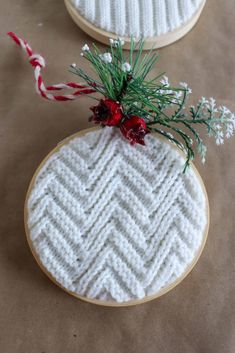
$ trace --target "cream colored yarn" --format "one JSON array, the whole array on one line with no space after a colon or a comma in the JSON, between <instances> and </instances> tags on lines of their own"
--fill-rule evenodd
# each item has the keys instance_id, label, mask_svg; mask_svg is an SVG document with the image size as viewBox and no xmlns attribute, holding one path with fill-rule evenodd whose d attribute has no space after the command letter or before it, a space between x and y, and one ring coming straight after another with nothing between
<instances>
[{"instance_id":1,"label":"cream colored yarn","mask_svg":"<svg viewBox=\"0 0 235 353\"><path fill-rule=\"evenodd\" d=\"M184 273L192 262L202 243L206 225L206 199L201 185L192 168L186 174L182 174L184 159L179 152L168 144L151 135L146 135L146 146L132 146L124 139L116 128L106 128L87 133L81 137L74 138L49 157L37 176L28 199L28 222L29 234L34 248L43 265L56 280L65 288L79 295L100 300L123 302L156 294L159 290L172 283Z\"/></svg>"},{"instance_id":2,"label":"cream colored yarn","mask_svg":"<svg viewBox=\"0 0 235 353\"><path fill-rule=\"evenodd\" d=\"M133 36L137 38L147 38L161 35L174 30L182 26L190 20L199 8L203 1L204 0L88 0L71 0L71 3L84 18L99 28L118 35L128 37Z\"/></svg>"}]
</instances>

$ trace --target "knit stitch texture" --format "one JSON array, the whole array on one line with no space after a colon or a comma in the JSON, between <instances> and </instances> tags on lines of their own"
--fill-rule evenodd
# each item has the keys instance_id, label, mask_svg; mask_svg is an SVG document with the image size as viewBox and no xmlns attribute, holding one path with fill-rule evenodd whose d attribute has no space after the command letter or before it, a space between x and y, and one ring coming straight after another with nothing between
<instances>
[{"instance_id":1,"label":"knit stitch texture","mask_svg":"<svg viewBox=\"0 0 235 353\"><path fill-rule=\"evenodd\" d=\"M133 36L137 38L147 38L161 35L174 30L183 25L191 19L202 3L202 0L88 0L70 0L73 5L84 18L96 26L102 29L115 34L128 37Z\"/></svg>"},{"instance_id":2,"label":"knit stitch texture","mask_svg":"<svg viewBox=\"0 0 235 353\"><path fill-rule=\"evenodd\" d=\"M175 148L151 135L146 136L146 146L130 145L115 128L105 128L86 133L83 137L76 137L64 145L47 160L36 177L28 199L28 227L33 246L43 265L63 287L82 296L101 300L123 302L156 294L159 290L172 283L184 273L193 260L202 243L206 224L206 199L201 185L192 168L184 175L182 170L185 159Z\"/></svg>"}]
</instances>

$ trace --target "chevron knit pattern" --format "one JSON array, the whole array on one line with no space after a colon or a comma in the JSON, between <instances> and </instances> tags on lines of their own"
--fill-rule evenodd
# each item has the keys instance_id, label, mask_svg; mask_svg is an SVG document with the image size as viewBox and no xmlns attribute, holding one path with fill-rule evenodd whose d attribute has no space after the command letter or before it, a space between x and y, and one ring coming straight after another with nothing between
<instances>
[{"instance_id":1,"label":"chevron knit pattern","mask_svg":"<svg viewBox=\"0 0 235 353\"><path fill-rule=\"evenodd\" d=\"M121 136L116 128L105 128L90 132L82 137L77 137L63 146L49 158L40 171L35 181L28 200L28 224L32 243L43 265L63 287L80 295L101 300L123 302L155 294L164 287L172 283L184 273L193 260L202 242L206 223L205 198L201 185L192 169L184 175L182 171L184 159L178 151L154 136L147 135L147 146L130 146Z\"/></svg>"},{"instance_id":2,"label":"chevron knit pattern","mask_svg":"<svg viewBox=\"0 0 235 353\"><path fill-rule=\"evenodd\" d=\"M96 26L102 29L115 34L128 37L133 36L137 38L147 38L161 35L174 30L183 25L191 19L202 3L202 0L88 0L71 0L72 3L81 15L90 22Z\"/></svg>"}]
</instances>

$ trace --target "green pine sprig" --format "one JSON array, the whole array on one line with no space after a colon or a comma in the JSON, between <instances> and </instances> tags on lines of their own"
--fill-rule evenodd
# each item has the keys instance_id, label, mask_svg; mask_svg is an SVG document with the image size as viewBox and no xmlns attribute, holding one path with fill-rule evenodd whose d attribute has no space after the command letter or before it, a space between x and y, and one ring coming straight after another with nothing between
<instances>
[{"instance_id":1,"label":"green pine sprig","mask_svg":"<svg viewBox=\"0 0 235 353\"><path fill-rule=\"evenodd\" d=\"M157 51L151 50L146 54L143 53L144 41L141 40L136 43L133 38L131 40L129 53L123 51L123 41L120 39L114 40L110 39L110 46L108 52L102 53L94 43L92 51L86 44L83 48L82 56L89 61L97 77L96 79L89 76L82 68L72 65L70 71L84 80L88 86L92 87L95 91L110 99L117 101L122 105L124 113L129 116L134 115L142 117L146 122L148 128L151 132L155 132L163 136L176 145L186 153L185 172L191 161L195 158L195 152L198 152L203 163L205 162L206 153L207 149L197 129L198 126L204 126L207 134L214 137L218 145L224 143L224 137L228 138L232 136L235 128L235 116L225 106L217 107L214 98L207 99L203 98L194 106L187 107L187 100L191 91L185 83L181 83L176 87L170 85L167 77L162 73L153 78L148 81L147 76L155 65L159 57Z\"/></svg>"}]
</instances>

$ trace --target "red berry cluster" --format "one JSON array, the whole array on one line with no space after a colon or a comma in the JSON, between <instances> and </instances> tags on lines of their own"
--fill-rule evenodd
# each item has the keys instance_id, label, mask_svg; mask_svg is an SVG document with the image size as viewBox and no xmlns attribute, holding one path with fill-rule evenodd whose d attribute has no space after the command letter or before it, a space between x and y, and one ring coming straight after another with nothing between
<instances>
[{"instance_id":1,"label":"red berry cluster","mask_svg":"<svg viewBox=\"0 0 235 353\"><path fill-rule=\"evenodd\" d=\"M145 145L144 138L149 131L147 127L144 119L138 116L133 115L129 116L124 116L122 106L117 102L110 99L101 99L98 105L91 107L93 114L91 121L98 123L104 126L115 126L119 127L124 137L128 139L133 146L136 142L142 145Z\"/></svg>"}]
</instances>

